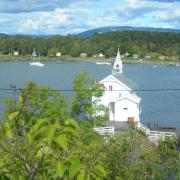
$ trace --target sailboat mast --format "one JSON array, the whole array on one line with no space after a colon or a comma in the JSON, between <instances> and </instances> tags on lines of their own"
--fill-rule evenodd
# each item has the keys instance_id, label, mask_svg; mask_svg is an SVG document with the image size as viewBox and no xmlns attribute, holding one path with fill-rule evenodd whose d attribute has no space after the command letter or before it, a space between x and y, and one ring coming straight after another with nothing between
<instances>
[{"instance_id":1,"label":"sailboat mast","mask_svg":"<svg viewBox=\"0 0 180 180\"><path fill-rule=\"evenodd\" d=\"M35 51L35 47L34 47L32 55L33 57L33 64L34 62L34 57L36 53Z\"/></svg>"},{"instance_id":2,"label":"sailboat mast","mask_svg":"<svg viewBox=\"0 0 180 180\"><path fill-rule=\"evenodd\" d=\"M40 61L40 51L39 53L39 63Z\"/></svg>"}]
</instances>

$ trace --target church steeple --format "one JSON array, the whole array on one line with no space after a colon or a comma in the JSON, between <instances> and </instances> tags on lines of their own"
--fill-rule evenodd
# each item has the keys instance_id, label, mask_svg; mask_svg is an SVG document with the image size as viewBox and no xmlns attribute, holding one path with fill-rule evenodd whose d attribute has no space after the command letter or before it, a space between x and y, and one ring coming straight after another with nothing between
<instances>
[{"instance_id":1,"label":"church steeple","mask_svg":"<svg viewBox=\"0 0 180 180\"><path fill-rule=\"evenodd\" d=\"M119 46L118 45L118 50L116 58L114 62L113 69L114 70L118 73L122 73L122 63L119 50Z\"/></svg>"}]
</instances>

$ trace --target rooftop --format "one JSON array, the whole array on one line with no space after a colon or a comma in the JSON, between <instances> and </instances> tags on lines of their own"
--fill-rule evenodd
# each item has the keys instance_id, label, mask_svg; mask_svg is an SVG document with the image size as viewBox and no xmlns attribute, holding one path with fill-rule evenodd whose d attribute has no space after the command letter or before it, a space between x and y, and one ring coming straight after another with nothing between
<instances>
[{"instance_id":1,"label":"rooftop","mask_svg":"<svg viewBox=\"0 0 180 180\"><path fill-rule=\"evenodd\" d=\"M116 71L112 71L112 74L113 76L124 84L128 86L128 87L132 89L136 88L136 84L125 76L124 74L118 73Z\"/></svg>"}]
</instances>

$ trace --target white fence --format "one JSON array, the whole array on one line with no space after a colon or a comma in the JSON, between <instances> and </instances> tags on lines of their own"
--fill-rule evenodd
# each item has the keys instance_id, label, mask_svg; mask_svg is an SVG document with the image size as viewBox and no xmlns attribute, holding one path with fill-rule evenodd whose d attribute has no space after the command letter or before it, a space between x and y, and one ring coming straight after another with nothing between
<instances>
[{"instance_id":1,"label":"white fence","mask_svg":"<svg viewBox=\"0 0 180 180\"><path fill-rule=\"evenodd\" d=\"M173 132L166 132L156 131L152 131L148 128L139 122L136 125L136 127L138 130L144 132L147 137L156 139L156 140L160 138L164 139L166 137L174 136L177 134ZM96 127L92 129L101 135L105 135L110 134L114 135L115 131L115 127L113 126L109 126L105 127Z\"/></svg>"},{"instance_id":2,"label":"white fence","mask_svg":"<svg viewBox=\"0 0 180 180\"><path fill-rule=\"evenodd\" d=\"M112 134L114 135L114 128L115 130L114 126L109 126L107 127L96 127L92 129L101 135Z\"/></svg>"},{"instance_id":3,"label":"white fence","mask_svg":"<svg viewBox=\"0 0 180 180\"><path fill-rule=\"evenodd\" d=\"M156 131L152 131L148 128L139 122L136 124L136 126L138 129L139 130L145 133L145 135L147 135L149 137L159 139L161 136L164 140L164 138L170 136L174 136L177 134L173 132L166 132Z\"/></svg>"}]
</instances>

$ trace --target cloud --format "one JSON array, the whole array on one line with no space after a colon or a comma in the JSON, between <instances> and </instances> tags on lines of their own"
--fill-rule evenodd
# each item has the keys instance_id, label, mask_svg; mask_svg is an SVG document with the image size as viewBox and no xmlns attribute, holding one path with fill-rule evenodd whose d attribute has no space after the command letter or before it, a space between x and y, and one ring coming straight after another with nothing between
<instances>
[{"instance_id":1,"label":"cloud","mask_svg":"<svg viewBox=\"0 0 180 180\"><path fill-rule=\"evenodd\" d=\"M105 14L109 14L109 17L111 17L114 19L119 19L120 23L126 25L140 26L157 27L159 24L159 27L164 26L162 27L176 28L180 28L180 23L178 23L180 18L179 10L180 8L180 3L177 2L173 3L164 3L156 1L141 0L124 0L123 3L114 3L114 5L105 12Z\"/></svg>"},{"instance_id":2,"label":"cloud","mask_svg":"<svg viewBox=\"0 0 180 180\"><path fill-rule=\"evenodd\" d=\"M88 27L86 23L87 18L89 15L89 11L85 9L56 9L55 11L51 12L36 12L31 14L31 18L27 17L29 16L24 15L24 18L20 21L20 25L18 29L17 30L18 33L26 33L28 34L32 32L37 32L37 33L41 32L41 34L56 34L60 33L63 34L67 34L73 32L74 32L78 29L82 30Z\"/></svg>"},{"instance_id":3,"label":"cloud","mask_svg":"<svg viewBox=\"0 0 180 180\"><path fill-rule=\"evenodd\" d=\"M76 3L82 6L83 5L87 4L90 2L95 2L95 0L86 0L84 3L84 0L0 0L0 12L5 13L14 13L31 12L39 12L50 11L54 11L55 9L68 7L72 5L70 4L74 4ZM98 0L100 1L102 0Z\"/></svg>"},{"instance_id":4,"label":"cloud","mask_svg":"<svg viewBox=\"0 0 180 180\"><path fill-rule=\"evenodd\" d=\"M180 15L179 11L180 7L180 1L176 1L144 0L76 0L15 0L0 0L0 17L1 32L13 33L14 34L18 33L25 34L61 34L76 33L81 32L85 30L90 29L97 27L108 26L119 26L123 25L134 26L162 27L175 28L180 28Z\"/></svg>"},{"instance_id":5,"label":"cloud","mask_svg":"<svg viewBox=\"0 0 180 180\"><path fill-rule=\"evenodd\" d=\"M166 2L170 3L175 2L180 2L180 0L145 0L148 1L154 1L164 3L168 3Z\"/></svg>"},{"instance_id":6,"label":"cloud","mask_svg":"<svg viewBox=\"0 0 180 180\"><path fill-rule=\"evenodd\" d=\"M68 6L73 3L77 1L78 0L37 0L39 1L35 0L0 0L0 12L7 13L14 13L31 12L48 11L52 11L56 9L61 7L62 8Z\"/></svg>"}]
</instances>

